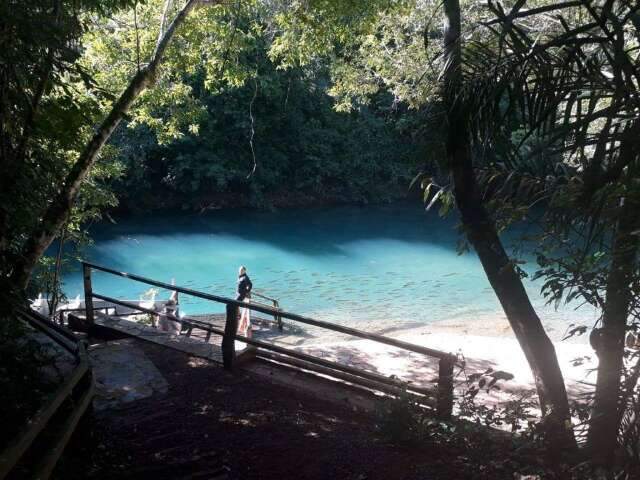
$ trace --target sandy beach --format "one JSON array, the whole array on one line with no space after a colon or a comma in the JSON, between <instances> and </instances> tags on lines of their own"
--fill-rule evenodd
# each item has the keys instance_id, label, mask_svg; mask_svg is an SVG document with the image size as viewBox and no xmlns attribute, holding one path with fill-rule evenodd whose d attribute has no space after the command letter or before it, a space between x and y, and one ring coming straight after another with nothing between
<instances>
[{"instance_id":1,"label":"sandy beach","mask_svg":"<svg viewBox=\"0 0 640 480\"><path fill-rule=\"evenodd\" d=\"M501 390L482 391L477 398L484 404L497 405L535 392L534 380L525 357L506 320L471 319L464 321L457 319L385 334L411 343L452 353L458 356L460 363L455 370L455 388L459 396L470 386L466 380L470 374L485 372L489 369L508 372L513 375L513 380L497 382ZM432 386L438 371L438 360L365 340L348 340L344 337L328 338L315 337L297 341L297 349L333 361L359 367L388 376L395 376L404 381L421 386ZM559 335L551 334L570 399L579 400L592 390L591 384L595 382L595 370L598 360L584 335L567 341L559 341Z\"/></svg>"}]
</instances>

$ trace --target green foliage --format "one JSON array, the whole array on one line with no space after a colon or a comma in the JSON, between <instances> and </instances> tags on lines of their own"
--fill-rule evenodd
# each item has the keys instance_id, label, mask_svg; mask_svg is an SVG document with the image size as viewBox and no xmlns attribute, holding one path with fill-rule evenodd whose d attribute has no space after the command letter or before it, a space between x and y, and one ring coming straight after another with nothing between
<instances>
[{"instance_id":1,"label":"green foliage","mask_svg":"<svg viewBox=\"0 0 640 480\"><path fill-rule=\"evenodd\" d=\"M41 257L33 274L27 293L34 297L40 293L59 300L64 299L61 284L62 277L69 268L73 269L77 262L83 259L83 251L92 241L88 233L90 226L103 218L103 214L106 209L117 207L118 201L115 193L109 183L123 174L123 165L118 161L110 157L110 149L106 149L105 158L94 167L81 187L79 198L72 208L65 224L59 233L57 242L49 250L50 254ZM56 262L57 253L60 243L62 248L60 262Z\"/></svg>"},{"instance_id":2,"label":"green foliage","mask_svg":"<svg viewBox=\"0 0 640 480\"><path fill-rule=\"evenodd\" d=\"M528 395L517 397L502 407L490 406L475 400L475 395L463 395L458 402L458 414L454 420L447 422L437 420L412 396L403 389L396 397L384 397L376 406L374 418L377 431L386 441L407 447L416 446L431 454L434 459L448 457L447 466L454 466L457 478L476 478L480 479L509 478L581 479L589 477L580 475L586 470L568 465L546 465L543 458L544 450L540 442L540 432L531 420L531 411L538 406ZM480 385L477 380L491 376L479 376L469 380L467 391L471 392ZM511 433L495 430L511 426ZM496 389L495 383L489 387L484 383L481 388Z\"/></svg>"},{"instance_id":3,"label":"green foliage","mask_svg":"<svg viewBox=\"0 0 640 480\"><path fill-rule=\"evenodd\" d=\"M415 397L407 392L406 388L403 387L399 394L393 397L386 397L377 404L374 413L376 429L382 435L391 441L398 443L410 443L428 440L429 435L439 427L441 422L438 422L432 418L422 405L420 405Z\"/></svg>"},{"instance_id":4,"label":"green foliage","mask_svg":"<svg viewBox=\"0 0 640 480\"><path fill-rule=\"evenodd\" d=\"M199 209L217 206L251 205L263 208L273 205L287 205L314 202L352 202L383 201L405 196L410 177L419 163L420 144L405 133L407 128L398 124L400 119L407 123L406 113L390 109L391 98L379 94L376 104L351 115L334 111L332 99L327 94L327 83L321 69L309 77L301 69L279 70L266 58L264 49L257 65L258 76L240 88L227 88L212 95L206 89L206 73L191 76L190 82L206 112L197 126L197 132L185 132L182 137L164 145L157 145L153 140L153 130L133 123L119 131L113 144L120 153L118 157L132 174L121 181L118 189L125 207L136 205L140 208L177 207ZM399 146L397 138L406 138Z\"/></svg>"},{"instance_id":5,"label":"green foliage","mask_svg":"<svg viewBox=\"0 0 640 480\"><path fill-rule=\"evenodd\" d=\"M0 258L0 281L10 274L12 265L24 241L41 219L41 215L57 192L91 132L92 123L100 113L100 105L106 93L97 87L91 73L78 61L82 52L79 42L93 16L109 15L134 4L129 0L116 1L2 2L0 10L5 38L0 38L3 47L0 51L0 90L4 93L0 112ZM80 198L68 219L69 236L79 235L86 222L97 218L101 208L114 205L115 199L106 187L107 180L119 174L117 166L105 161L99 164L82 187Z\"/></svg>"},{"instance_id":6,"label":"green foliage","mask_svg":"<svg viewBox=\"0 0 640 480\"><path fill-rule=\"evenodd\" d=\"M638 378L621 369L626 355L623 346L625 330L637 322L640 306L638 249L640 190L638 181L640 124L636 114L640 104L637 5L624 2L595 3L581 1L546 5L546 15L520 9L524 3L516 3L510 12L498 4L489 4L496 18L484 35L466 50L464 84L456 99L464 106L477 166L481 169L479 177L483 197L503 226L525 219L539 224L534 240L540 268L535 277L544 278L543 293L551 303L589 303L600 311L601 328L594 328L589 339L599 358L598 374L588 432L588 448L598 466L613 468L616 433L624 404L633 416L633 404L620 401L620 394L627 400L635 395ZM587 330L583 325L573 328L569 336ZM548 22L548 13L553 12L555 22Z\"/></svg>"},{"instance_id":7,"label":"green foliage","mask_svg":"<svg viewBox=\"0 0 640 480\"><path fill-rule=\"evenodd\" d=\"M194 92L192 78L198 75L200 88L204 87L209 93L217 93L228 87L239 88L256 75L254 59L257 45L264 35L264 24L259 21L264 8L259 2L247 0L204 5L188 18L168 48L155 87L142 93L130 113L129 126L147 125L154 131L160 144L165 144L183 137L186 132L197 133L198 123L206 115L198 92ZM99 17L93 27L83 38L86 47L80 64L93 74L96 83L113 97L123 90L136 72L145 66L154 51L161 26L165 4L165 0L149 0L135 8L120 12L116 17ZM180 6L180 2L171 2L164 23L169 21ZM108 98L102 108L108 108Z\"/></svg>"},{"instance_id":8,"label":"green foliage","mask_svg":"<svg viewBox=\"0 0 640 480\"><path fill-rule=\"evenodd\" d=\"M362 29L385 2L370 2L365 9L353 2L276 2L240 1L204 7L188 20L170 48L156 87L143 93L130 113L126 130L120 129L113 144L117 149L116 158L126 164L129 175L118 187L125 205L143 208L179 207L200 209L231 205L262 206L330 202L388 200L404 195L408 178L415 171L421 151L416 133L417 115L408 112L385 91L372 96L371 105L351 114L337 115L331 97L330 54L333 48L350 41L356 23ZM151 0L133 10L123 11L113 18L100 18L83 39L86 47L81 63L94 77L101 89L115 95L144 63L155 46L164 1ZM103 109L110 103L106 96Z\"/></svg>"},{"instance_id":9,"label":"green foliage","mask_svg":"<svg viewBox=\"0 0 640 480\"><path fill-rule=\"evenodd\" d=\"M477 400L478 394L483 390L487 392L500 391L501 387L495 383L496 376L492 374L505 372L485 372L484 374L468 375L465 390L460 398L458 407L460 416L473 422L478 426L482 425L487 427L504 429L508 427L511 433L520 435L531 440L537 439L539 432L536 426L535 415L539 405L533 397L533 392L528 391L518 395L512 395L509 400L496 405Z\"/></svg>"},{"instance_id":10,"label":"green foliage","mask_svg":"<svg viewBox=\"0 0 640 480\"><path fill-rule=\"evenodd\" d=\"M311 202L389 201L405 193L408 181L428 159L428 180L423 182L424 204L445 214L455 205L442 154L444 126L438 76L442 68L439 1L237 1L201 7L186 23L170 47L156 87L143 93L84 184L60 237L78 243L86 238L85 227L117 204L112 182L126 207L146 210L165 207L201 209L246 205L264 207ZM506 18L503 6L490 2L484 11L474 2L461 2L469 25L491 13L499 18L497 27L466 29L461 100L464 104L482 196L502 230L517 221L535 219L542 230L536 239L544 295L553 303L583 301L603 309L605 284L611 261L611 239L622 199L638 201L637 158L619 168L621 144L637 134L638 88L638 17L630 2L606 2L613 10L605 12L586 1L548 22L540 17ZM62 184L98 122L127 83L149 60L162 30L164 1L38 1L0 4L1 35L0 184L0 278L6 278L12 261ZM379 415L380 432L403 441L432 438L449 431L449 426L428 420L406 392L383 407ZM518 429L529 405L516 402L501 410L475 405L473 393L460 408L480 424ZM1 355L24 360L27 380L35 379L39 355L35 350L16 351L20 340L2 331ZM59 263L44 259L39 276L54 292ZM627 285L633 296L631 316L638 316L638 267L633 265L634 280ZM34 407L17 402L17 417ZM166 21L174 15L181 2L171 2ZM625 415L637 414L637 405L631 403ZM520 8L527 2L506 2ZM552 2L529 2L529 7Z\"/></svg>"}]
</instances>

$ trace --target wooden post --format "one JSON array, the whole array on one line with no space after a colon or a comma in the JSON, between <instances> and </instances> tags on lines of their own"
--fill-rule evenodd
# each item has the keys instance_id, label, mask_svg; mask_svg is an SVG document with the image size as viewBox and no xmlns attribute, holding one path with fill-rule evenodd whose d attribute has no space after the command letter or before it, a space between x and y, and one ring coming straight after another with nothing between
<instances>
[{"instance_id":1,"label":"wooden post","mask_svg":"<svg viewBox=\"0 0 640 480\"><path fill-rule=\"evenodd\" d=\"M448 357L444 357L439 359L439 371L437 395L437 404L436 411L438 419L448 420L452 417L453 403L453 378L454 360Z\"/></svg>"},{"instance_id":2,"label":"wooden post","mask_svg":"<svg viewBox=\"0 0 640 480\"><path fill-rule=\"evenodd\" d=\"M222 341L222 346L223 364L225 369L230 370L232 369L233 361L235 357L235 338L238 326L238 307L234 305L228 304L226 306L226 320L224 334Z\"/></svg>"},{"instance_id":3,"label":"wooden post","mask_svg":"<svg viewBox=\"0 0 640 480\"><path fill-rule=\"evenodd\" d=\"M91 267L83 263L84 297L85 295L85 316L88 326L92 326L94 323L93 294L92 290L91 271Z\"/></svg>"},{"instance_id":4,"label":"wooden post","mask_svg":"<svg viewBox=\"0 0 640 480\"><path fill-rule=\"evenodd\" d=\"M283 323L282 318L278 312L275 317L279 331L283 332ZM275 308L279 311L280 309L278 301L274 300L274 308Z\"/></svg>"}]
</instances>

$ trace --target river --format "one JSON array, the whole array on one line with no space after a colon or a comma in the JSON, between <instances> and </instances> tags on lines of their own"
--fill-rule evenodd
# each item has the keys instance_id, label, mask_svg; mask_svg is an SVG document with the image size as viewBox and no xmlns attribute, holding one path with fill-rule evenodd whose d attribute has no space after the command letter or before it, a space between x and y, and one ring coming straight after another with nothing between
<instances>
[{"instance_id":1,"label":"river","mask_svg":"<svg viewBox=\"0 0 640 480\"><path fill-rule=\"evenodd\" d=\"M115 224L105 222L90 229L95 243L86 249L85 258L105 266L168 282L173 278L178 285L233 298L238 265L247 265L255 290L276 298L285 310L374 331L386 332L455 319L459 321L504 318L499 304L474 253L457 254L456 245L459 238L454 217L445 219L414 204L397 204L385 206L341 207L288 210L278 212L222 211L203 214L160 213L121 219ZM525 281L526 287L537 310L547 326L560 333L569 324L594 320L592 309L555 308L546 304L540 293L540 282ZM150 288L140 283L96 272L94 278L94 291L121 298L137 298ZM222 306L182 296L181 313L222 312ZM82 292L81 273L75 269L64 276L64 291L71 299ZM534 266L530 263L524 267L531 271ZM160 291L158 299L169 295Z\"/></svg>"}]
</instances>

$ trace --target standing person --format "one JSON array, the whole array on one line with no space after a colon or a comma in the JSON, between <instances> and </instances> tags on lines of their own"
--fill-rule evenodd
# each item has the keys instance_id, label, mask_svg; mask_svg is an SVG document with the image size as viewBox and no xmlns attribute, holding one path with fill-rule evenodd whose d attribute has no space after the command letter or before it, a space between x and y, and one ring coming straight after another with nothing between
<instances>
[{"instance_id":1,"label":"standing person","mask_svg":"<svg viewBox=\"0 0 640 480\"><path fill-rule=\"evenodd\" d=\"M244 303L249 303L251 297L252 283L247 273L247 270L245 266L240 266L238 274L237 291L236 300L246 302ZM240 308L240 320L238 328L238 332L242 335L251 338L250 310L247 308Z\"/></svg>"}]
</instances>

